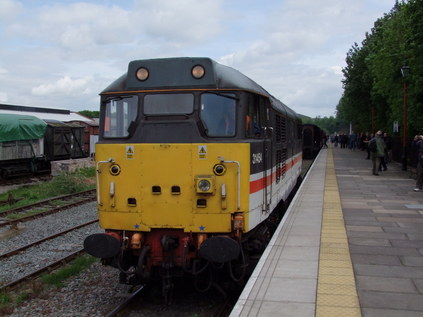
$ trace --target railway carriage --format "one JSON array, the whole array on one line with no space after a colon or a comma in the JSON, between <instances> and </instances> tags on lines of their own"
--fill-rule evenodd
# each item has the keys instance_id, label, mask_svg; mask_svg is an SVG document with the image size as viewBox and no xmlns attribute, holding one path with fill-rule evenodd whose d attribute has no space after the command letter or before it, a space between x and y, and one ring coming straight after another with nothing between
<instances>
[{"instance_id":1,"label":"railway carriage","mask_svg":"<svg viewBox=\"0 0 423 317\"><path fill-rule=\"evenodd\" d=\"M26 115L0 114L0 179L6 178L29 173L42 172L50 169L49 162L46 161L44 154L44 136L48 125L43 121L35 117Z\"/></svg>"},{"instance_id":2,"label":"railway carriage","mask_svg":"<svg viewBox=\"0 0 423 317\"><path fill-rule=\"evenodd\" d=\"M0 113L0 179L4 179L26 175L38 174L51 172L51 162L53 161L86 157L83 146L84 127L74 123L66 123L55 120L42 120L36 117L28 115L8 114Z\"/></svg>"},{"instance_id":3,"label":"railway carriage","mask_svg":"<svg viewBox=\"0 0 423 317\"><path fill-rule=\"evenodd\" d=\"M314 159L319 152L323 144L323 137L324 131L317 126L313 124L303 124L303 159Z\"/></svg>"},{"instance_id":4,"label":"railway carriage","mask_svg":"<svg viewBox=\"0 0 423 317\"><path fill-rule=\"evenodd\" d=\"M239 280L245 270L247 257L264 249L281 216L281 206L296 185L300 176L302 157L302 136L301 123L298 115L249 78L234 69L220 64L208 58L167 58L131 61L127 72L104 90L101 94L100 136L96 148L97 182L97 201L100 225L106 232L89 236L83 241L86 252L103 259L103 263L120 269L120 282L130 284L146 283L152 276L162 276L164 296L172 289L171 277L182 274L206 275L212 285L213 270L228 267L232 279Z\"/></svg>"}]
</instances>

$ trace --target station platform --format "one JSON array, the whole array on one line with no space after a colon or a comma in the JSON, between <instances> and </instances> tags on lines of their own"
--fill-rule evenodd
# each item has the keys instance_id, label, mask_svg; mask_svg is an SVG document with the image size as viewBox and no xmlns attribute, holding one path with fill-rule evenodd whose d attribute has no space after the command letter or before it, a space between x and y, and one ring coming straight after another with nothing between
<instances>
[{"instance_id":1,"label":"station platform","mask_svg":"<svg viewBox=\"0 0 423 317\"><path fill-rule=\"evenodd\" d=\"M288 209L286 215L279 226L232 311L230 316L271 316L308 317L315 316L412 317L423 316L423 192L414 192L415 180L410 177L410 172L401 170L400 163L388 163L388 170L372 176L372 161L366 159L367 152L330 147L321 150Z\"/></svg>"}]
</instances>

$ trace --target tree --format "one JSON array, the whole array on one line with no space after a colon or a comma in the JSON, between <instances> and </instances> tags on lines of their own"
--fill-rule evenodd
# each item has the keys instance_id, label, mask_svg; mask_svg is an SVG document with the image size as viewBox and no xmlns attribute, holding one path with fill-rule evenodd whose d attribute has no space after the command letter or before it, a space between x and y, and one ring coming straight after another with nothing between
<instances>
[{"instance_id":1,"label":"tree","mask_svg":"<svg viewBox=\"0 0 423 317\"><path fill-rule=\"evenodd\" d=\"M85 116L89 118L99 118L100 114L100 112L99 111L95 111L83 110L84 111L79 111L78 113Z\"/></svg>"},{"instance_id":2,"label":"tree","mask_svg":"<svg viewBox=\"0 0 423 317\"><path fill-rule=\"evenodd\" d=\"M351 121L355 130L370 131L373 123L375 128L391 132L394 120L402 124L403 110L403 88L404 80L407 80L407 124L408 136L411 137L418 132L422 133L423 111L423 65L421 57L423 53L423 0L410 0L397 2L391 11L375 22L371 32L367 34L360 47L356 42L347 53L346 61L347 65L343 70L344 77L343 84L344 91L337 108L337 119L345 124ZM411 74L407 79L402 78L400 70L405 64L411 68Z\"/></svg>"},{"instance_id":3,"label":"tree","mask_svg":"<svg viewBox=\"0 0 423 317\"><path fill-rule=\"evenodd\" d=\"M309 123L314 124L325 131L328 135L332 133L337 132L337 128L339 127L339 123L336 118L332 116L328 117L322 117L324 118L317 116L319 117L313 118L307 118L303 119L303 123Z\"/></svg>"}]
</instances>

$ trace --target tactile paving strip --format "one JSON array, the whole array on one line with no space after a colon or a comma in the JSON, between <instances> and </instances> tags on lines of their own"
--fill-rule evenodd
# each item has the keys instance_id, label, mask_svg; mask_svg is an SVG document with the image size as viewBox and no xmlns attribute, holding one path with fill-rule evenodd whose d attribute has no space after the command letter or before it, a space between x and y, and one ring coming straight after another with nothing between
<instances>
[{"instance_id":1,"label":"tactile paving strip","mask_svg":"<svg viewBox=\"0 0 423 317\"><path fill-rule=\"evenodd\" d=\"M361 312L357 294L354 276L342 210L335 170L332 149L328 149L327 164L326 169L322 227L318 281L317 292L316 317L330 317L334 316L353 317L361 317Z\"/></svg>"}]
</instances>

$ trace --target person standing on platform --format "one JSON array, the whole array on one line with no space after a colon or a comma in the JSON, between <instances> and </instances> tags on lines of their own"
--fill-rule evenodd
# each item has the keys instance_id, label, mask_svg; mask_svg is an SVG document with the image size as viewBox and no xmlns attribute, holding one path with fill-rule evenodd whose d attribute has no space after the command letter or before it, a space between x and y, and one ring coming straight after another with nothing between
<instances>
[{"instance_id":1,"label":"person standing on platform","mask_svg":"<svg viewBox=\"0 0 423 317\"><path fill-rule=\"evenodd\" d=\"M365 151L366 149L367 155L366 159L370 159L370 158L369 141L373 138L373 134L368 135L370 134L367 131L363 140L364 148Z\"/></svg>"},{"instance_id":2,"label":"person standing on platform","mask_svg":"<svg viewBox=\"0 0 423 317\"><path fill-rule=\"evenodd\" d=\"M385 154L385 144L382 137L382 131L379 130L376 134L376 136L370 140L368 145L371 155L373 168L372 169L373 175L378 176L378 167L381 163L381 158L383 158ZM377 164L377 160L378 162L380 164Z\"/></svg>"},{"instance_id":3,"label":"person standing on platform","mask_svg":"<svg viewBox=\"0 0 423 317\"><path fill-rule=\"evenodd\" d=\"M327 136L325 133L323 136L323 144L322 148L328 148L327 143Z\"/></svg>"},{"instance_id":4,"label":"person standing on platform","mask_svg":"<svg viewBox=\"0 0 423 317\"><path fill-rule=\"evenodd\" d=\"M414 191L418 192L422 191L423 181L423 135L417 135L414 140L415 145L417 150L417 174L416 187Z\"/></svg>"}]
</instances>

